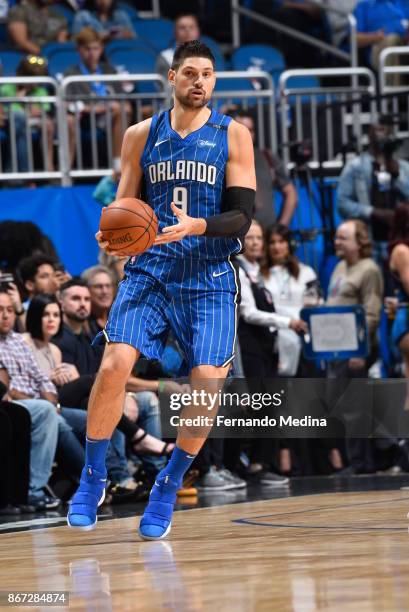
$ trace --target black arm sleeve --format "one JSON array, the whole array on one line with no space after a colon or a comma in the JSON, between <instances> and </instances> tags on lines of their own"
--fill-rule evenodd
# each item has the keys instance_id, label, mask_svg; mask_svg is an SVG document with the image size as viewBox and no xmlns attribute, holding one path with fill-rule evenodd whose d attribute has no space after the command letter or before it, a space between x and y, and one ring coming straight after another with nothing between
<instances>
[{"instance_id":1,"label":"black arm sleeve","mask_svg":"<svg viewBox=\"0 0 409 612\"><path fill-rule=\"evenodd\" d=\"M223 203L223 207L226 212L206 218L207 227L204 235L210 237L227 237L238 238L244 236L247 232L251 224L254 210L255 196L255 190L244 187L230 187L226 189Z\"/></svg>"}]
</instances>

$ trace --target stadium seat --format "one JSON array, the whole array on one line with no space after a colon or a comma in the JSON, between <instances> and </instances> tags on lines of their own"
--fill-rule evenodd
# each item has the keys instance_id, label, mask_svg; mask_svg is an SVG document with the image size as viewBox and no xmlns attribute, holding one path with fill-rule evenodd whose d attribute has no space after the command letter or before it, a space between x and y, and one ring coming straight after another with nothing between
<instances>
[{"instance_id":1,"label":"stadium seat","mask_svg":"<svg viewBox=\"0 0 409 612\"><path fill-rule=\"evenodd\" d=\"M216 62L216 69L220 71L226 70L226 62L219 45L213 38L206 36L201 36L200 40L210 48L215 58Z\"/></svg>"},{"instance_id":2,"label":"stadium seat","mask_svg":"<svg viewBox=\"0 0 409 612\"><path fill-rule=\"evenodd\" d=\"M111 53L114 51L120 50L128 52L137 51L145 51L156 54L156 52L149 43L145 40L141 38L135 39L119 39L113 40L107 43L105 47L105 53L107 58L109 59Z\"/></svg>"},{"instance_id":3,"label":"stadium seat","mask_svg":"<svg viewBox=\"0 0 409 612\"><path fill-rule=\"evenodd\" d=\"M133 19L132 21L136 34L146 40L157 52L158 52L171 46L171 42L173 37L173 24L171 21L164 19Z\"/></svg>"},{"instance_id":4,"label":"stadium seat","mask_svg":"<svg viewBox=\"0 0 409 612\"><path fill-rule=\"evenodd\" d=\"M287 87L294 89L320 89L320 80L314 76L304 75L290 77L287 81ZM302 104L310 102L311 96L308 94L301 96L301 100ZM296 100L296 96L289 96L289 104L294 104ZM316 96L317 102L324 100L324 96L320 94Z\"/></svg>"},{"instance_id":5,"label":"stadium seat","mask_svg":"<svg viewBox=\"0 0 409 612\"><path fill-rule=\"evenodd\" d=\"M251 68L256 68L268 72L273 76L278 73L280 73L286 68L284 58L280 51L267 45L259 45L245 45L236 50L231 57L232 66L234 70L247 70Z\"/></svg>"},{"instance_id":6,"label":"stadium seat","mask_svg":"<svg viewBox=\"0 0 409 612\"><path fill-rule=\"evenodd\" d=\"M54 53L59 53L63 51L69 50L76 51L76 46L74 42L63 42L65 43L57 42L50 42L43 46L41 50L41 54L49 60Z\"/></svg>"},{"instance_id":7,"label":"stadium seat","mask_svg":"<svg viewBox=\"0 0 409 612\"><path fill-rule=\"evenodd\" d=\"M127 2L120 2L117 4L117 8L126 12L132 21L134 19L139 19L138 12L134 7Z\"/></svg>"},{"instance_id":8,"label":"stadium seat","mask_svg":"<svg viewBox=\"0 0 409 612\"><path fill-rule=\"evenodd\" d=\"M59 3L53 3L52 8L57 12L66 18L66 19L68 23L68 29L70 33L72 30L72 25L74 18L75 13L74 12L70 7L65 4Z\"/></svg>"},{"instance_id":9,"label":"stadium seat","mask_svg":"<svg viewBox=\"0 0 409 612\"><path fill-rule=\"evenodd\" d=\"M16 51L2 51L0 57L2 68L2 76L15 76L17 67L20 61L24 56L24 54Z\"/></svg>"},{"instance_id":10,"label":"stadium seat","mask_svg":"<svg viewBox=\"0 0 409 612\"><path fill-rule=\"evenodd\" d=\"M250 80L242 78L229 78L229 79L221 77L217 79L216 83L215 92L232 92L232 96L228 98L228 100L235 104L242 105L243 99L234 97L234 92L241 91L256 91L252 84ZM252 105L256 103L256 98L248 98L247 100L248 104ZM217 102L216 107L220 104L225 104L227 100L225 97L219 102L216 98L215 102Z\"/></svg>"},{"instance_id":11,"label":"stadium seat","mask_svg":"<svg viewBox=\"0 0 409 612\"><path fill-rule=\"evenodd\" d=\"M78 64L79 60L79 56L77 52L72 49L61 49L61 51L55 50L51 56L48 61L48 68L50 76L60 79L65 71L72 65Z\"/></svg>"},{"instance_id":12,"label":"stadium seat","mask_svg":"<svg viewBox=\"0 0 409 612\"><path fill-rule=\"evenodd\" d=\"M128 50L121 49L115 49L109 53L109 62L116 67L119 72L123 72L124 71L131 74L149 74L156 73L156 55L152 52L144 50L136 50L130 54ZM154 83L147 82L145 83L141 83L136 86L138 92L149 93L156 92L157 88Z\"/></svg>"}]
</instances>

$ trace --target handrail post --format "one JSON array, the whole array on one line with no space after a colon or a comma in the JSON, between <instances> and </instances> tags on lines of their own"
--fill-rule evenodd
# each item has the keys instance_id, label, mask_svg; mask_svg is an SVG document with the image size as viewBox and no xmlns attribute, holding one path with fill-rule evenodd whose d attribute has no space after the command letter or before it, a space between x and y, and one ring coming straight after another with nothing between
<instances>
[{"instance_id":1,"label":"handrail post","mask_svg":"<svg viewBox=\"0 0 409 612\"><path fill-rule=\"evenodd\" d=\"M232 26L232 38L233 46L236 50L236 48L240 47L240 23L239 4L239 0L231 0Z\"/></svg>"}]
</instances>

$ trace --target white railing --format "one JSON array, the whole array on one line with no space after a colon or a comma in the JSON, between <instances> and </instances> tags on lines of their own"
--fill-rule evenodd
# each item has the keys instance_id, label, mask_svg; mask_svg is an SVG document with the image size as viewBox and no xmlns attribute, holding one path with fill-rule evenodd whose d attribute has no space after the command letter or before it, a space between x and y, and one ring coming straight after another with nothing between
<instances>
[{"instance_id":1,"label":"white railing","mask_svg":"<svg viewBox=\"0 0 409 612\"><path fill-rule=\"evenodd\" d=\"M313 156L312 167L320 164L329 168L340 168L344 161L337 157L343 148L354 138L359 149L362 142L363 126L377 120L377 106L374 97L376 93L376 81L372 72L365 68L290 70L282 74L279 81L280 95L281 138L283 148L282 155L285 163L289 164L288 142L311 139ZM291 79L295 77L313 77L320 79L331 77L332 84L324 86L306 85L299 84L291 87ZM365 106L367 96L371 97L368 110ZM350 85L345 85L345 77L350 77Z\"/></svg>"}]
</instances>

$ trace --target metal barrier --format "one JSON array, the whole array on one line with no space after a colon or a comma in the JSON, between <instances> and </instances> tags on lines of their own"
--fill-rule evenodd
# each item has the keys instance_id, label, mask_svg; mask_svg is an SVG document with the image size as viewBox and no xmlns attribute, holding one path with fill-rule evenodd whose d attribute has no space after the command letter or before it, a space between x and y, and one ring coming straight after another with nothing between
<instances>
[{"instance_id":1,"label":"metal barrier","mask_svg":"<svg viewBox=\"0 0 409 612\"><path fill-rule=\"evenodd\" d=\"M0 181L14 181L44 179L60 179L62 175L62 148L58 147L58 170L54 170L54 150L55 140L60 122L60 100L57 94L58 85L57 81L49 77L2 77L0 81L0 132L1 136L0 159ZM46 91L38 92L39 86ZM10 92L10 85L14 86Z\"/></svg>"},{"instance_id":2,"label":"metal barrier","mask_svg":"<svg viewBox=\"0 0 409 612\"><path fill-rule=\"evenodd\" d=\"M233 108L238 106L237 101L239 100L240 104L240 108L245 109L252 107L253 115L255 109L256 144L260 149L269 148L276 152L277 148L277 128L275 108L276 98L275 90L273 80L270 74L266 72L255 70L250 70L246 71L224 72L217 72L217 79L226 81L230 80L243 79L248 80L254 89L246 90L218 90L217 83L212 98L212 102L213 106L223 112L228 107Z\"/></svg>"},{"instance_id":3,"label":"metal barrier","mask_svg":"<svg viewBox=\"0 0 409 612\"><path fill-rule=\"evenodd\" d=\"M60 84L59 91L61 102L62 121L60 125L60 137L64 153L63 158L63 185L69 185L72 178L88 177L90 178L103 176L112 173L114 157L119 157L122 138L127 127L157 112L170 104L170 91L164 78L156 74L116 74L114 75L71 76L63 79ZM81 84L95 82L121 85L115 92L112 88L108 95L85 95L81 90ZM135 84L153 90L146 92L135 90Z\"/></svg>"},{"instance_id":4,"label":"metal barrier","mask_svg":"<svg viewBox=\"0 0 409 612\"><path fill-rule=\"evenodd\" d=\"M372 72L365 68L331 69L290 70L283 73L279 80L280 92L281 142L283 149L282 156L285 163L289 165L289 141L301 141L308 138L312 141L313 161L311 167L321 164L328 168L341 168L344 160L335 158L348 144L353 135L359 150L362 143L362 126L376 120L377 114L376 99L370 99L367 109L365 97L376 95L376 81ZM290 78L309 77L324 78L328 77L341 83L321 86L309 85L302 86L302 79L298 85L291 87ZM350 86L342 84L346 76L351 78ZM360 79L365 80L364 84L360 83Z\"/></svg>"},{"instance_id":5,"label":"metal barrier","mask_svg":"<svg viewBox=\"0 0 409 612\"><path fill-rule=\"evenodd\" d=\"M409 55L409 46L387 47L381 52L379 60L379 87L382 98L380 107L383 114L387 114L391 113L398 116L398 124L396 135L403 138L409 136L409 65L405 65L402 61L403 57ZM391 59L394 65L389 65ZM400 120L403 119L403 126ZM398 61L400 65L394 63Z\"/></svg>"},{"instance_id":6,"label":"metal barrier","mask_svg":"<svg viewBox=\"0 0 409 612\"><path fill-rule=\"evenodd\" d=\"M332 12L339 15L343 15L347 18L349 25L350 48L352 52L348 53L335 46L322 41L310 35L295 29L240 5L240 0L231 0L232 28L232 40L234 49L240 47L241 42L240 25L240 16L245 17L295 39L303 42L308 45L312 46L350 63L352 67L356 67L358 63L357 28L357 24L356 19L352 13L348 13L338 8L328 7L323 7L321 3L316 5L320 8L328 12Z\"/></svg>"}]
</instances>

